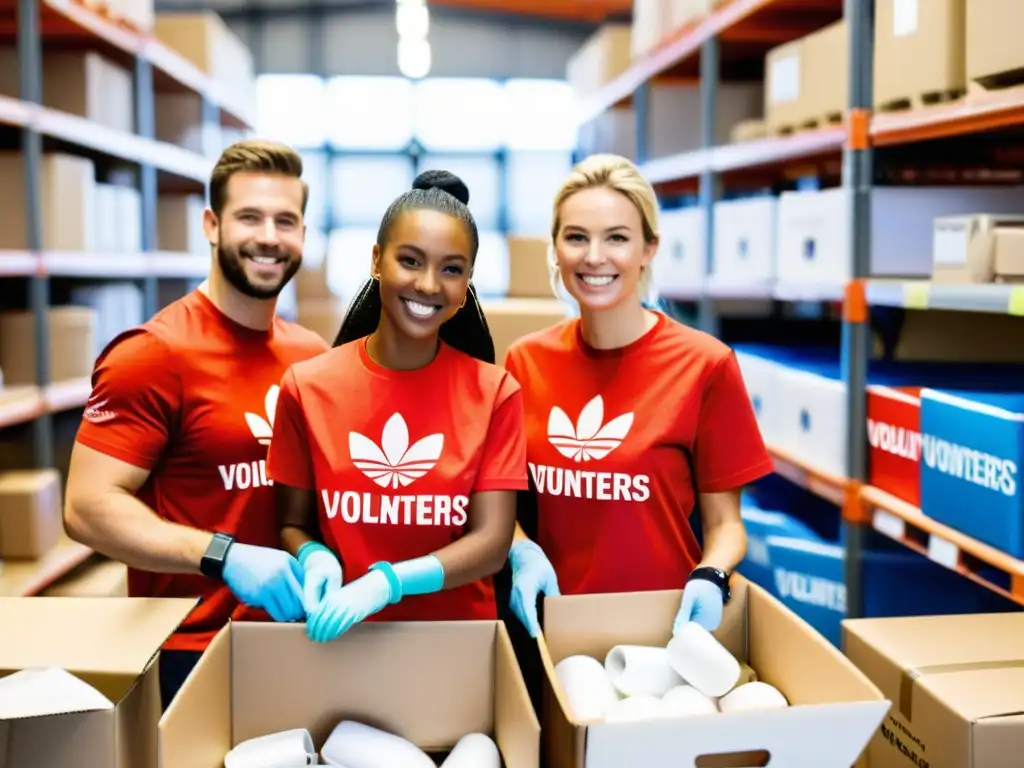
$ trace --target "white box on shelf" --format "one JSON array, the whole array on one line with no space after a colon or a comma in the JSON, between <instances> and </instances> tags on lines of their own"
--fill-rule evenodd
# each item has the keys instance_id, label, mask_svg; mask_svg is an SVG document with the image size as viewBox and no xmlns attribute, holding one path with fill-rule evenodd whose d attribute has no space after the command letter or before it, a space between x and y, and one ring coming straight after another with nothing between
<instances>
[{"instance_id":1,"label":"white box on shelf","mask_svg":"<svg viewBox=\"0 0 1024 768\"><path fill-rule=\"evenodd\" d=\"M652 265L654 286L660 296L672 299L683 299L695 297L703 290L705 274L705 218L703 208L693 207L662 212L660 224L661 241Z\"/></svg>"},{"instance_id":2,"label":"white box on shelf","mask_svg":"<svg viewBox=\"0 0 1024 768\"><path fill-rule=\"evenodd\" d=\"M778 386L779 363L766 357L738 349L736 355L743 379L754 410L763 439L767 443L781 446L779 423L780 415L780 401Z\"/></svg>"},{"instance_id":3,"label":"white box on shelf","mask_svg":"<svg viewBox=\"0 0 1024 768\"><path fill-rule=\"evenodd\" d=\"M142 223L142 197L140 191L132 187L120 185L115 188L115 196L118 226L117 237L117 249L120 253L133 254L142 252L143 248Z\"/></svg>"},{"instance_id":4,"label":"white box on shelf","mask_svg":"<svg viewBox=\"0 0 1024 768\"><path fill-rule=\"evenodd\" d=\"M714 242L712 280L740 284L750 284L770 281L775 275L775 264L777 200L773 195L755 198L721 201L714 204Z\"/></svg>"},{"instance_id":5,"label":"white box on shelf","mask_svg":"<svg viewBox=\"0 0 1024 768\"><path fill-rule=\"evenodd\" d=\"M105 254L113 254L119 252L119 233L117 187L113 184L97 182L95 186L95 209L96 213L95 228L95 248L97 252Z\"/></svg>"},{"instance_id":6,"label":"white box on shelf","mask_svg":"<svg viewBox=\"0 0 1024 768\"><path fill-rule=\"evenodd\" d=\"M776 387L785 396L777 398L777 445L795 458L819 470L842 476L846 475L848 412L846 405L846 387L842 381L795 367L779 365L776 371Z\"/></svg>"},{"instance_id":7,"label":"white box on shelf","mask_svg":"<svg viewBox=\"0 0 1024 768\"><path fill-rule=\"evenodd\" d=\"M999 214L1024 212L1024 187L874 187L870 193L870 275L881 277L927 277L931 276L933 221L936 217L983 211ZM782 282L831 284L848 281L852 276L851 231L852 189L834 188L829 190L781 193L778 204L777 245L777 277Z\"/></svg>"}]
</instances>

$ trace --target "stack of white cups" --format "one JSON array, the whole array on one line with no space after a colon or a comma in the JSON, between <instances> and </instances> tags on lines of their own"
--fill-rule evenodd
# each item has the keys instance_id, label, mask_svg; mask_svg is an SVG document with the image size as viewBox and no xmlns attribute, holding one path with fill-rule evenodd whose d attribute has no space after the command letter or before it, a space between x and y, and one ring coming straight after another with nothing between
<instances>
[{"instance_id":1,"label":"stack of white cups","mask_svg":"<svg viewBox=\"0 0 1024 768\"><path fill-rule=\"evenodd\" d=\"M333 730L320 752L324 765L340 768L437 768L436 763L413 743L397 735L354 721L342 721ZM310 734L304 728L267 735L243 742L227 755L224 762L225 768L302 768L320 765ZM491 738L485 734L475 733L462 737L442 764L440 768L501 768L500 752Z\"/></svg>"},{"instance_id":2,"label":"stack of white cups","mask_svg":"<svg viewBox=\"0 0 1024 768\"><path fill-rule=\"evenodd\" d=\"M737 660L713 635L696 623L690 622L681 628L666 647L619 645L609 651L603 665L593 657L581 655L567 657L555 667L556 676L575 719L582 722L603 721L612 722L736 712L746 710L788 707L786 699L777 689L763 682L740 683L743 669Z\"/></svg>"}]
</instances>

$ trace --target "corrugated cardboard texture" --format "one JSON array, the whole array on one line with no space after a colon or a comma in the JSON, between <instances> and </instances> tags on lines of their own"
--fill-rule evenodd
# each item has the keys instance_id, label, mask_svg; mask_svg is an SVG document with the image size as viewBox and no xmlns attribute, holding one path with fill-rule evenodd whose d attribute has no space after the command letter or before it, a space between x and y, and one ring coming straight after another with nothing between
<instances>
[{"instance_id":1,"label":"corrugated cardboard texture","mask_svg":"<svg viewBox=\"0 0 1024 768\"><path fill-rule=\"evenodd\" d=\"M856 762L889 705L869 680L813 629L762 590L734 576L733 595L716 636L739 660L748 662L761 680L778 688L793 706L785 710L608 724L571 722L554 681L554 666L569 655L584 654L603 660L608 650L618 643L663 646L670 640L672 623L681 599L681 591L577 596L546 599L541 655L546 669L544 725L548 764L568 768L618 768L637 765L646 768L679 768L684 765L757 765L757 756L768 752L772 765L814 768L846 768Z\"/></svg>"},{"instance_id":2,"label":"corrugated cardboard texture","mask_svg":"<svg viewBox=\"0 0 1024 768\"><path fill-rule=\"evenodd\" d=\"M1024 744L1024 613L851 620L843 622L844 648L848 657L893 701L893 707L868 749L871 768L901 768L915 764L938 768L1010 768L1021 764Z\"/></svg>"},{"instance_id":3,"label":"corrugated cardboard texture","mask_svg":"<svg viewBox=\"0 0 1024 768\"><path fill-rule=\"evenodd\" d=\"M449 750L464 734L475 732L493 734L502 751L506 768L539 768L539 728L503 624L499 622L420 622L358 625L338 641L326 644L311 643L302 625L232 623L219 634L160 722L160 768L221 768L225 754L236 745L254 737L295 728L309 729L318 750L339 721L351 719L396 733L428 752Z\"/></svg>"}]
</instances>

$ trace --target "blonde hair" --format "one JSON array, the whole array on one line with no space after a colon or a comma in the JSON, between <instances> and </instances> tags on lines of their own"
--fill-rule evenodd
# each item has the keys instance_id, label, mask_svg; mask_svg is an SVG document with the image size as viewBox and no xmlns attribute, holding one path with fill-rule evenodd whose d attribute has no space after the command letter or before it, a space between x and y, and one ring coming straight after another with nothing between
<instances>
[{"instance_id":1,"label":"blonde hair","mask_svg":"<svg viewBox=\"0 0 1024 768\"><path fill-rule=\"evenodd\" d=\"M646 245L655 245L659 242L658 215L659 208L656 194L652 186L642 175L636 165L624 157L611 154L595 154L584 159L576 165L554 198L551 241L548 254L548 262L551 284L555 294L559 293L560 276L555 246L561 226L560 213L561 205L570 197L582 191L595 188L609 188L625 196L635 207L641 216L643 237ZM645 297L651 286L650 268L642 268L639 290L640 295Z\"/></svg>"},{"instance_id":2,"label":"blonde hair","mask_svg":"<svg viewBox=\"0 0 1024 768\"><path fill-rule=\"evenodd\" d=\"M301 179L303 171L303 162L301 156L291 147L278 142L255 139L240 140L226 148L220 156L211 174L209 186L210 207L219 218L226 202L228 181L235 173L250 172L281 175ZM302 213L305 214L309 193L308 186L304 180L302 186L303 192Z\"/></svg>"}]
</instances>

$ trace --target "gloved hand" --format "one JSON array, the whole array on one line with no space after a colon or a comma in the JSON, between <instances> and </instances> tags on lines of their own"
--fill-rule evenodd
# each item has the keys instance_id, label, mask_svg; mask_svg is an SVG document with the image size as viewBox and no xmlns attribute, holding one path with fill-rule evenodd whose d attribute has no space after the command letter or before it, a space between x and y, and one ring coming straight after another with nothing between
<instances>
[{"instance_id":1,"label":"gloved hand","mask_svg":"<svg viewBox=\"0 0 1024 768\"><path fill-rule=\"evenodd\" d=\"M301 620L304 616L303 603L303 571L297 560L285 550L242 544L235 541L228 550L222 573L223 580L238 600L249 607L262 609L268 612L275 621L284 622Z\"/></svg>"},{"instance_id":2,"label":"gloved hand","mask_svg":"<svg viewBox=\"0 0 1024 768\"><path fill-rule=\"evenodd\" d=\"M343 579L343 571L340 562L331 550L318 542L310 541L301 546L297 554L297 559L304 572L304 607L307 615L312 614L318 607L326 594L341 587Z\"/></svg>"},{"instance_id":3,"label":"gloved hand","mask_svg":"<svg viewBox=\"0 0 1024 768\"><path fill-rule=\"evenodd\" d=\"M673 635L688 621L694 621L710 632L716 630L720 626L723 614L723 596L722 591L716 584L704 579L693 579L687 583L684 589L680 608L675 619L673 629Z\"/></svg>"},{"instance_id":4,"label":"gloved hand","mask_svg":"<svg viewBox=\"0 0 1024 768\"><path fill-rule=\"evenodd\" d=\"M541 548L533 541L522 539L513 542L509 555L513 573L510 606L512 610L526 628L533 639L540 634L540 625L537 613L537 603L540 593L553 597L560 595L557 577L553 567Z\"/></svg>"},{"instance_id":5,"label":"gloved hand","mask_svg":"<svg viewBox=\"0 0 1024 768\"><path fill-rule=\"evenodd\" d=\"M328 591L313 614L307 618L307 637L316 642L330 642L343 634L354 625L387 606L391 597L391 589L387 577L380 571L372 570L363 576L341 587Z\"/></svg>"}]
</instances>

